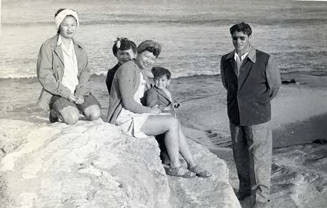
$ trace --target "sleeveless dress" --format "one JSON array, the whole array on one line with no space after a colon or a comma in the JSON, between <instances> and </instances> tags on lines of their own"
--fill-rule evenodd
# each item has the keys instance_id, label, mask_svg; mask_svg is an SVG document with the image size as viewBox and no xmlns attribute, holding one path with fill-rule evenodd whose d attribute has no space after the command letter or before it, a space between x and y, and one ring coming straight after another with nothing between
<instances>
[{"instance_id":1,"label":"sleeveless dress","mask_svg":"<svg viewBox=\"0 0 327 208\"><path fill-rule=\"evenodd\" d=\"M142 132L141 129L144 123L147 119L149 115L153 115L150 113L141 113L143 114L138 113L134 113L128 110L123 107L119 115L118 116L116 121L116 125L120 126L122 130L128 134L137 138L143 138L148 136ZM141 98L143 98L145 89L146 89L146 82L143 77L142 73L138 73L140 74L140 83L136 92L134 95L134 100L140 104L142 105L141 102Z\"/></svg>"}]
</instances>

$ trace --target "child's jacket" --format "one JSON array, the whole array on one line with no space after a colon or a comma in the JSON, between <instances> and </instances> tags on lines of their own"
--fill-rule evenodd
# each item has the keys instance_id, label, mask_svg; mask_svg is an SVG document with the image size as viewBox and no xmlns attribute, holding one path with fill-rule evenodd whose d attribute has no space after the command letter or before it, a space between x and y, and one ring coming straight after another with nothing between
<instances>
[{"instance_id":1,"label":"child's jacket","mask_svg":"<svg viewBox=\"0 0 327 208\"><path fill-rule=\"evenodd\" d=\"M154 86L145 92L145 102L146 106L152 107L158 104L159 108L163 108L167 107L172 104L172 100L170 100L169 96L161 89L158 88Z\"/></svg>"}]
</instances>

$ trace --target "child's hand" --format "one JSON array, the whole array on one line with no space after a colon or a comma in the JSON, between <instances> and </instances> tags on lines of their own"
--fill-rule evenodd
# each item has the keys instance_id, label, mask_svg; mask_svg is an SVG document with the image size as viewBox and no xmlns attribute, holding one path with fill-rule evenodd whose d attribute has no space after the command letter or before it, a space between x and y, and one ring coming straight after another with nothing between
<instances>
[{"instance_id":1,"label":"child's hand","mask_svg":"<svg viewBox=\"0 0 327 208\"><path fill-rule=\"evenodd\" d=\"M173 106L175 108L179 108L180 107L180 103L174 103Z\"/></svg>"}]
</instances>

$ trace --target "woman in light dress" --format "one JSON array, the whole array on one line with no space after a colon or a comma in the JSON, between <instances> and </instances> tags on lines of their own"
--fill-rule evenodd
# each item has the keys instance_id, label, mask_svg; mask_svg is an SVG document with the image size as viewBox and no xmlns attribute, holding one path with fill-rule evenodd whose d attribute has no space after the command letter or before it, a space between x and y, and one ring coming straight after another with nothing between
<instances>
[{"instance_id":1,"label":"woman in light dress","mask_svg":"<svg viewBox=\"0 0 327 208\"><path fill-rule=\"evenodd\" d=\"M157 42L150 40L145 40L138 46L136 59L125 63L120 67L116 73L112 83L111 92L109 96L109 108L107 117L107 121L111 123L119 126L127 133L135 137L139 137L154 136L164 134L164 140L171 162L170 167L166 169L167 174L173 176L190 178L195 176L204 177L209 177L211 174L196 164L189 149L186 139L182 131L180 122L175 118L169 114L162 114L160 110L157 106L149 107L142 105L142 100L145 90L150 87L148 76L150 71L161 51L161 46ZM181 154L187 163L187 168L183 167L179 159L179 154Z\"/></svg>"}]
</instances>

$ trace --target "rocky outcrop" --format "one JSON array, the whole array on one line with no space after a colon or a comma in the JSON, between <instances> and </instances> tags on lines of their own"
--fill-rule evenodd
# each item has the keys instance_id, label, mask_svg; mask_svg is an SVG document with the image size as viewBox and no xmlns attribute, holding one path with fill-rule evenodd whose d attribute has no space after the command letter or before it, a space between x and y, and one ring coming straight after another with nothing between
<instances>
[{"instance_id":1,"label":"rocky outcrop","mask_svg":"<svg viewBox=\"0 0 327 208\"><path fill-rule=\"evenodd\" d=\"M75 126L68 126L61 123L51 124L41 123L37 124L29 122L0 119L2 156L0 166L0 206L4 208L42 208L53 207L72 208L76 207L83 208L130 208L143 208L216 207L236 208L240 206L228 181L228 170L225 163L200 145L190 141L191 148L196 161L213 173L212 177L208 179L197 178L191 179L185 179L166 176L159 157L159 147L153 138L137 139L124 134L116 127L101 121L90 122L80 121Z\"/></svg>"},{"instance_id":2,"label":"rocky outcrop","mask_svg":"<svg viewBox=\"0 0 327 208\"><path fill-rule=\"evenodd\" d=\"M207 179L198 178L190 180L187 180L174 177L170 177L169 182L173 204L174 204L174 207L183 208L220 208L220 207L224 208L239 207L239 203L234 194L231 194L232 192L230 183L228 181L229 176L229 172L225 162L219 159L213 154L209 152L209 150L205 149L201 146L193 142L189 142L192 150L193 156L197 162L209 170L215 175Z\"/></svg>"},{"instance_id":3,"label":"rocky outcrop","mask_svg":"<svg viewBox=\"0 0 327 208\"><path fill-rule=\"evenodd\" d=\"M273 208L283 207L284 208L325 208L327 205L327 161L327 144L317 144L313 143L313 144L298 145L276 149L274 152L273 162L272 187L272 194Z\"/></svg>"},{"instance_id":4,"label":"rocky outcrop","mask_svg":"<svg viewBox=\"0 0 327 208\"><path fill-rule=\"evenodd\" d=\"M327 145L326 140L317 140L317 142L310 144L297 145L274 149L273 154L271 194L271 208L326 208L327 202ZM215 147L210 150L227 162L230 173L230 182L233 187L238 187L238 178L234 161L233 160L232 149L224 147ZM247 205L242 208L252 208Z\"/></svg>"}]
</instances>

